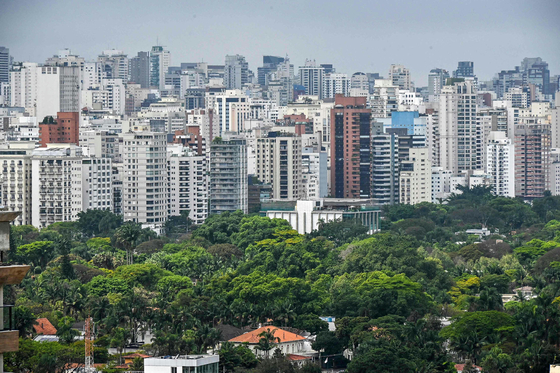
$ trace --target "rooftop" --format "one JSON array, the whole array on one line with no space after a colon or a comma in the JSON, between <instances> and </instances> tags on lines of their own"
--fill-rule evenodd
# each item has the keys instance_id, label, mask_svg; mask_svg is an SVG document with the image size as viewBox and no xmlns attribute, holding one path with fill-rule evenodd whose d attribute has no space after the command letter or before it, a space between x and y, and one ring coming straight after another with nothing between
<instances>
[{"instance_id":1,"label":"rooftop","mask_svg":"<svg viewBox=\"0 0 560 373\"><path fill-rule=\"evenodd\" d=\"M234 338L230 339L229 342L256 344L260 341L261 337L258 335L266 331L272 331L275 338L278 338L280 343L287 342L305 340L306 338L302 336L282 329L277 327L271 326L265 326L246 333Z\"/></svg>"},{"instance_id":2,"label":"rooftop","mask_svg":"<svg viewBox=\"0 0 560 373\"><path fill-rule=\"evenodd\" d=\"M40 318L36 320L37 324L32 326L37 334L48 335L56 335L57 331L57 330L47 318Z\"/></svg>"}]
</instances>

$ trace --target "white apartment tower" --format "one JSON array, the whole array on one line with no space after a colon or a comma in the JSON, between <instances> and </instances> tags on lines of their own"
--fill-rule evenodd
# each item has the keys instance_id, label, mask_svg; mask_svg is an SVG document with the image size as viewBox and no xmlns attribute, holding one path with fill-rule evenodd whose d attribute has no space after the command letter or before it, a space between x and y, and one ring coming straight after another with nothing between
<instances>
[{"instance_id":1,"label":"white apartment tower","mask_svg":"<svg viewBox=\"0 0 560 373\"><path fill-rule=\"evenodd\" d=\"M153 229L159 231L167 219L168 210L167 201L167 190L168 186L167 175L167 163L166 134L155 132L130 132L122 134L123 142L123 216L125 221L132 221Z\"/></svg>"},{"instance_id":2,"label":"white apartment tower","mask_svg":"<svg viewBox=\"0 0 560 373\"><path fill-rule=\"evenodd\" d=\"M49 115L53 116L60 112L80 112L80 76L81 74L79 66L43 66L37 68L37 86L36 115L40 120Z\"/></svg>"},{"instance_id":3,"label":"white apartment tower","mask_svg":"<svg viewBox=\"0 0 560 373\"><path fill-rule=\"evenodd\" d=\"M423 202L432 202L432 193L431 164L429 158L429 148L409 148L408 160L401 162L399 186L400 190L399 197L400 204L417 204Z\"/></svg>"},{"instance_id":4,"label":"white apartment tower","mask_svg":"<svg viewBox=\"0 0 560 373\"><path fill-rule=\"evenodd\" d=\"M32 215L32 203L31 199L32 187L32 154L35 147L35 142L15 142L4 144L0 149L1 179L0 177L1 195L0 204L12 212L21 211L21 214L15 219L14 224L19 225L28 225L32 224L31 213Z\"/></svg>"},{"instance_id":5,"label":"white apartment tower","mask_svg":"<svg viewBox=\"0 0 560 373\"><path fill-rule=\"evenodd\" d=\"M402 65L398 65L394 64L390 66L388 78L391 81L392 85L399 87L399 89L408 90L413 91L413 86L410 79L410 74L409 69Z\"/></svg>"},{"instance_id":6,"label":"white apartment tower","mask_svg":"<svg viewBox=\"0 0 560 373\"><path fill-rule=\"evenodd\" d=\"M334 98L336 94L341 94L345 96L349 95L351 84L351 80L347 74L341 73L330 73L325 75L324 81L323 96L325 98Z\"/></svg>"},{"instance_id":7,"label":"white apartment tower","mask_svg":"<svg viewBox=\"0 0 560 373\"><path fill-rule=\"evenodd\" d=\"M149 80L150 86L161 90L165 89L165 75L168 71L168 69L171 64L171 56L170 51L166 50L161 46L153 46L149 56Z\"/></svg>"},{"instance_id":8,"label":"white apartment tower","mask_svg":"<svg viewBox=\"0 0 560 373\"><path fill-rule=\"evenodd\" d=\"M492 185L494 194L501 196L515 198L515 153L513 141L507 137L505 132L497 131L493 131L489 133L486 155L485 169L490 181L490 185Z\"/></svg>"},{"instance_id":9,"label":"white apartment tower","mask_svg":"<svg viewBox=\"0 0 560 373\"><path fill-rule=\"evenodd\" d=\"M168 145L168 156L167 160L168 164L169 202L169 216L179 216L183 211L187 211L193 224L198 225L203 224L208 215L208 190L207 161L205 156L199 156L187 147L184 147L182 144Z\"/></svg>"},{"instance_id":10,"label":"white apartment tower","mask_svg":"<svg viewBox=\"0 0 560 373\"><path fill-rule=\"evenodd\" d=\"M302 143L300 137L279 135L273 132L268 137L262 138L257 138L256 147L256 177L263 183L272 185L272 199L282 199L295 200L303 198L302 155Z\"/></svg>"},{"instance_id":11,"label":"white apartment tower","mask_svg":"<svg viewBox=\"0 0 560 373\"><path fill-rule=\"evenodd\" d=\"M443 88L440 96L439 109L440 166L455 173L462 171L479 169L481 167L480 160L481 152L479 134L477 123L477 107L476 102L477 92L471 82L468 81L464 82L456 82L452 85L448 85Z\"/></svg>"},{"instance_id":12,"label":"white apartment tower","mask_svg":"<svg viewBox=\"0 0 560 373\"><path fill-rule=\"evenodd\" d=\"M224 92L219 93L215 95L214 114L214 123L217 123L219 127L221 136L227 132L238 133L243 132L245 120L250 117L250 111L249 98L239 90L227 90Z\"/></svg>"},{"instance_id":13,"label":"white apartment tower","mask_svg":"<svg viewBox=\"0 0 560 373\"><path fill-rule=\"evenodd\" d=\"M14 70L10 72L10 83L11 87L10 104L11 106L24 107L26 112L33 116L36 114L37 86L37 79L38 63L25 62L18 66L14 66Z\"/></svg>"},{"instance_id":14,"label":"white apartment tower","mask_svg":"<svg viewBox=\"0 0 560 373\"><path fill-rule=\"evenodd\" d=\"M324 89L324 77L325 73L323 67L317 67L315 61L307 60L304 66L299 66L299 71L300 85L305 86L305 93L308 95L316 96L321 100L324 96L323 87Z\"/></svg>"},{"instance_id":15,"label":"white apartment tower","mask_svg":"<svg viewBox=\"0 0 560 373\"><path fill-rule=\"evenodd\" d=\"M45 148L38 148L33 152L32 167L32 177L33 181L32 188L32 225L38 228L43 228L57 222L72 221L76 219L78 212L83 210L82 204L81 161L82 163L81 148L74 145L60 144L50 144Z\"/></svg>"}]
</instances>

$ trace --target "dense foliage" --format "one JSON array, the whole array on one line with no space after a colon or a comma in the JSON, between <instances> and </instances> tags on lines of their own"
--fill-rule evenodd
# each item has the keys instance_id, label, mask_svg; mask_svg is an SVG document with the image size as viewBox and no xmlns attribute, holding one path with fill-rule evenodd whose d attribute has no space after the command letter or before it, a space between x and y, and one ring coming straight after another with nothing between
<instances>
[{"instance_id":1,"label":"dense foliage","mask_svg":"<svg viewBox=\"0 0 560 373\"><path fill-rule=\"evenodd\" d=\"M108 355L108 347L120 353L126 346L142 344L150 334L153 342L139 347L150 354L171 355L214 351L221 356L220 372L317 371L317 365L293 366L274 347L274 341L263 340L272 357L259 361L247 347L221 343L220 325L248 327L266 323L305 330L315 335L313 347L328 357L326 365L346 366L345 356L352 355L347 372L454 372L454 363L467 361L491 372L541 372L560 358L560 199L549 195L529 205L519 200L493 196L489 188L477 187L452 196L445 204L396 205L385 207L382 232L371 235L356 220L321 223L318 231L300 236L286 221L235 212L212 216L202 226L194 227L182 216L168 222L162 237L107 212L89 211L80 214L78 222L57 223L40 231L30 226L13 226L9 261L31 265L31 271L20 285L5 288L6 303L16 304L15 317L22 337L20 352L5 354L5 369L17 372L57 371L70 362L84 362L83 342L75 342L72 324L92 315L97 328L96 361L109 361L110 371L120 362L117 355ZM45 316L57 327L60 341L44 343L32 341L34 319ZM523 286L530 286L533 292L511 295L512 301L504 304L501 296ZM336 316L336 331L332 332L318 316ZM467 235L466 230L488 228L489 236Z\"/></svg>"}]
</instances>

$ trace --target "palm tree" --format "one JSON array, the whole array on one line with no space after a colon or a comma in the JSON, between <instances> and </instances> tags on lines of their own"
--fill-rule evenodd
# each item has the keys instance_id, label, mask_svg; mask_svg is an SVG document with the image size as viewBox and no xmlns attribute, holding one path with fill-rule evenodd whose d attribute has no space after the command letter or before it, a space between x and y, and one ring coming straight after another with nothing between
<instances>
[{"instance_id":1,"label":"palm tree","mask_svg":"<svg viewBox=\"0 0 560 373\"><path fill-rule=\"evenodd\" d=\"M269 358L269 351L275 348L276 342L280 342L280 337L275 337L275 333L276 329L267 328L262 332L258 335L260 339L256 347L255 348L259 350L264 351L266 357Z\"/></svg>"},{"instance_id":2,"label":"palm tree","mask_svg":"<svg viewBox=\"0 0 560 373\"><path fill-rule=\"evenodd\" d=\"M127 223L118 228L115 233L115 237L116 243L124 249L127 253L127 264L133 264L133 251L137 240L141 234L141 229L140 225L132 222L127 222Z\"/></svg>"}]
</instances>

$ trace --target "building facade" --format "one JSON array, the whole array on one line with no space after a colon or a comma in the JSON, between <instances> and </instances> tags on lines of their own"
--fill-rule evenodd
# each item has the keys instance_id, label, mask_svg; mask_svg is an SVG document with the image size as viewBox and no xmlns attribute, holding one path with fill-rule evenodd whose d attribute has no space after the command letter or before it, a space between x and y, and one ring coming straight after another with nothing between
<instances>
[{"instance_id":1,"label":"building facade","mask_svg":"<svg viewBox=\"0 0 560 373\"><path fill-rule=\"evenodd\" d=\"M209 188L210 196L210 214L218 214L227 211L233 211L240 210L247 214L248 208L248 185L247 162L247 147L245 139L228 139L230 140L214 141L210 146L210 163L209 180L210 184Z\"/></svg>"},{"instance_id":2,"label":"building facade","mask_svg":"<svg viewBox=\"0 0 560 373\"><path fill-rule=\"evenodd\" d=\"M167 220L168 212L168 189L166 134L155 132L131 132L122 134L123 144L123 217L125 221L132 221L153 229L159 231Z\"/></svg>"}]
</instances>

